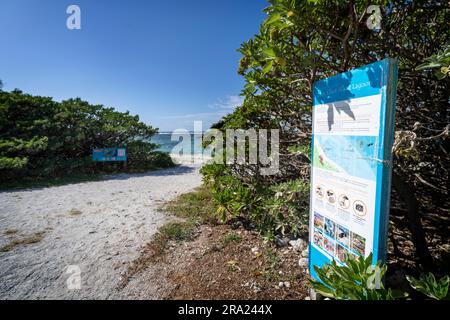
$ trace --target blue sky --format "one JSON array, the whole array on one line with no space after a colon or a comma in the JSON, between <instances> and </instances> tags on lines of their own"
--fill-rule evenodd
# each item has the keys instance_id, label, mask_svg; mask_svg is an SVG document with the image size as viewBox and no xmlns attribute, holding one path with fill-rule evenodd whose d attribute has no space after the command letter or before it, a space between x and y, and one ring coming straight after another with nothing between
<instances>
[{"instance_id":1,"label":"blue sky","mask_svg":"<svg viewBox=\"0 0 450 320\"><path fill-rule=\"evenodd\" d=\"M236 50L242 42L256 34L265 15L262 11L268 4L263 0L176 0L170 1L140 0L0 0L0 38L2 42L0 53L0 79L5 83L4 90L9 91L18 88L28 93L53 97L58 101L73 97L79 97L85 100L141 115L141 120L165 131L180 128L192 129L194 120L203 120L206 127L230 111L240 100L239 94L243 85L243 80L236 72L240 55ZM66 29L67 7L76 3L81 9L81 30L70 30Z\"/></svg>"}]
</instances>

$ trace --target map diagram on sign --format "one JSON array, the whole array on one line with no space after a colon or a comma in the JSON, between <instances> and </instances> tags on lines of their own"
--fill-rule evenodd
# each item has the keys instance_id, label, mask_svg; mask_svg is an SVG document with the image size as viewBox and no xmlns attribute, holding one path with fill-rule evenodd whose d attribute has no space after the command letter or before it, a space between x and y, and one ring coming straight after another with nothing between
<instances>
[{"instance_id":1,"label":"map diagram on sign","mask_svg":"<svg viewBox=\"0 0 450 320\"><path fill-rule=\"evenodd\" d=\"M377 137L373 136L328 136L316 135L314 138L314 149L313 153L314 157L314 167L334 172L340 173L373 181L376 179L376 162L375 158L377 143Z\"/></svg>"}]
</instances>

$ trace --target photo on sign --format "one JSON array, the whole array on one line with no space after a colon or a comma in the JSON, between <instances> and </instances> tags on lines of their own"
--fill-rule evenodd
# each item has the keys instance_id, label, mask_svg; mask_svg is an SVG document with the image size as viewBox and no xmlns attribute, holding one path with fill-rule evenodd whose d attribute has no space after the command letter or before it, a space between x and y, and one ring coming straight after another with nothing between
<instances>
[{"instance_id":1,"label":"photo on sign","mask_svg":"<svg viewBox=\"0 0 450 320\"><path fill-rule=\"evenodd\" d=\"M333 239L335 238L335 223L331 220L327 218L325 219L324 232L327 236L328 236Z\"/></svg>"},{"instance_id":2,"label":"photo on sign","mask_svg":"<svg viewBox=\"0 0 450 320\"><path fill-rule=\"evenodd\" d=\"M345 261L346 257L349 253L349 251L345 248L339 244L338 244L336 248L336 256L339 261Z\"/></svg>"},{"instance_id":3,"label":"photo on sign","mask_svg":"<svg viewBox=\"0 0 450 320\"><path fill-rule=\"evenodd\" d=\"M365 254L366 239L363 237L357 234L352 232L351 235L351 240L352 244L351 245L351 249L359 255L364 256Z\"/></svg>"},{"instance_id":4,"label":"photo on sign","mask_svg":"<svg viewBox=\"0 0 450 320\"><path fill-rule=\"evenodd\" d=\"M336 238L338 242L345 246L350 247L350 231L346 228L340 225L337 225L336 228Z\"/></svg>"},{"instance_id":5,"label":"photo on sign","mask_svg":"<svg viewBox=\"0 0 450 320\"><path fill-rule=\"evenodd\" d=\"M124 157L126 153L125 149L118 149L117 152L117 156L120 157Z\"/></svg>"},{"instance_id":6,"label":"photo on sign","mask_svg":"<svg viewBox=\"0 0 450 320\"><path fill-rule=\"evenodd\" d=\"M327 253L334 257L335 255L335 242L334 240L327 237L324 237L323 242L323 247Z\"/></svg>"},{"instance_id":7,"label":"photo on sign","mask_svg":"<svg viewBox=\"0 0 450 320\"><path fill-rule=\"evenodd\" d=\"M324 217L316 212L314 214L314 227L322 231L323 231L324 227Z\"/></svg>"},{"instance_id":8,"label":"photo on sign","mask_svg":"<svg viewBox=\"0 0 450 320\"><path fill-rule=\"evenodd\" d=\"M323 236L322 232L318 231L319 230L314 230L313 241L314 244L322 248L323 248Z\"/></svg>"}]
</instances>

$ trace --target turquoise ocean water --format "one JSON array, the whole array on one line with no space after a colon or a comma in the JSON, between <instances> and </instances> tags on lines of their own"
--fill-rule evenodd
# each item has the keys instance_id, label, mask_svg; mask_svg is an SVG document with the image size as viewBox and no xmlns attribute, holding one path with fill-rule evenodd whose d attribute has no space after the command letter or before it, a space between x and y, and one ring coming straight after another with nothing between
<instances>
[{"instance_id":1,"label":"turquoise ocean water","mask_svg":"<svg viewBox=\"0 0 450 320\"><path fill-rule=\"evenodd\" d=\"M159 145L158 151L165 152L171 154L173 149L181 141L171 141L171 133L160 133L151 138L151 142ZM202 145L202 134L198 134L190 133L191 147L191 154L196 155L201 155L203 150Z\"/></svg>"}]
</instances>

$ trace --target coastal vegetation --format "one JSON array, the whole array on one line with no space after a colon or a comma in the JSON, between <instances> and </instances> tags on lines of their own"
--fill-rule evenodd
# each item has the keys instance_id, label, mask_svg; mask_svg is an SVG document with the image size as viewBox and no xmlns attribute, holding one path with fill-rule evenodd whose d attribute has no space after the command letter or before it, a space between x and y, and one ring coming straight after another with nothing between
<instances>
[{"instance_id":1,"label":"coastal vegetation","mask_svg":"<svg viewBox=\"0 0 450 320\"><path fill-rule=\"evenodd\" d=\"M138 116L132 115L128 112L120 112L102 105L93 105L78 98L57 102L49 97L33 96L18 90L10 92L2 91L0 86L0 167L1 185L5 186L35 184L40 181L76 181L78 177L93 179L100 173L137 172L174 165L169 156L155 151L158 146L148 141L156 133L157 129L140 121ZM127 167L122 163L95 163L92 159L92 149L104 147L126 147L128 154Z\"/></svg>"},{"instance_id":2,"label":"coastal vegetation","mask_svg":"<svg viewBox=\"0 0 450 320\"><path fill-rule=\"evenodd\" d=\"M18 246L34 244L39 242L43 240L45 233L44 231L40 232L37 232L31 235L20 237L22 238L17 238L16 235L18 232L17 230L13 230L14 232L10 233L12 232L5 234L10 238L10 242L0 248L0 252L8 252L12 250L16 247Z\"/></svg>"},{"instance_id":3,"label":"coastal vegetation","mask_svg":"<svg viewBox=\"0 0 450 320\"><path fill-rule=\"evenodd\" d=\"M317 1L271 0L266 12L267 16L257 35L242 44L239 51L242 55L238 71L246 81L241 94L245 99L242 105L212 127L219 130L236 129L278 129L280 133L280 171L277 175L267 176L259 174L262 166L246 164L210 164L202 167L205 183L211 188L213 198L218 207L213 215L225 221L232 221L238 217L246 219L268 239L278 241L285 237L306 236L309 197L312 85L318 80L389 57L398 57L399 63L395 142L393 150L394 158L388 261L392 271L405 268L415 273L431 270L442 274L449 273L449 258L448 228L450 224L449 171L448 167L450 116L448 111L450 86L448 45L450 41L450 9L445 1ZM379 5L382 13L379 29L367 28L370 15L366 10L371 5Z\"/></svg>"},{"instance_id":4,"label":"coastal vegetation","mask_svg":"<svg viewBox=\"0 0 450 320\"><path fill-rule=\"evenodd\" d=\"M450 8L446 1L434 0L405 1L401 0L269 0L266 19L255 36L242 44L239 50L242 56L237 71L245 80L242 105L214 125L213 129L275 129L280 131L280 171L274 175L260 174L265 165L240 163L208 164L202 167L203 186L166 203L162 209L174 215L173 220L156 231L156 223L149 223L145 232L156 232L151 243L142 248L141 256L120 278L122 289L152 263L165 263L154 275L172 280L176 285L168 298L283 299L305 299L310 286L325 297L340 300L385 300L417 298L441 300L449 299L450 241L449 156L450 29ZM372 257L346 257L344 264L332 263L314 270L321 282L308 280L308 244L312 123L312 88L315 81L389 57L399 58L399 72L393 173L387 261L373 265ZM97 179L104 173L140 172L174 165L168 154L158 152L150 140L158 130L140 121L139 117L101 105L93 105L78 98L57 102L53 98L29 95L19 90L4 92L0 81L0 188L34 186ZM129 186L129 192L108 189L112 196L89 202L83 207L46 210L52 215L57 210L65 221L87 220L81 229L92 234L111 221L126 227L120 230L120 237L115 242L108 227L91 245L107 237L119 247L125 246L122 235L138 233L147 217L157 216L151 204L162 202L181 189L182 176L161 182L164 172L153 181ZM35 233L18 231L12 222L3 233L9 240L0 250L5 253L50 239L45 231ZM128 163L97 163L92 160L92 149L120 146L127 149ZM372 6L379 6L381 16L373 18ZM16 205L4 206L16 216ZM90 216L102 218L97 224L91 224ZM333 170L333 163L323 162L321 166ZM136 188L145 184L145 193L137 193ZM35 210L36 198L30 198L31 207ZM106 211L100 202L113 204ZM182 185L190 189L193 179ZM129 205L143 199L141 206ZM93 194L94 187L81 194ZM51 201L44 198L42 209ZM173 187L164 191L160 184ZM157 190L155 200L149 191ZM123 220L108 220L113 215ZM65 231L75 228L72 222ZM96 211L111 213L108 217Z\"/></svg>"},{"instance_id":5,"label":"coastal vegetation","mask_svg":"<svg viewBox=\"0 0 450 320\"><path fill-rule=\"evenodd\" d=\"M383 265L379 262L374 266L372 264L372 254L366 258L362 257L356 258L347 257L345 265L340 266L334 260L332 263L321 268L315 268L320 281L311 280L312 287L323 296L339 300L390 300L405 299L409 297L409 293L398 289L386 288L381 280L385 277L387 266ZM406 276L406 278L412 288L416 290L415 294L420 293L427 298L437 300L450 300L449 287L450 276L445 276L437 280L432 273L423 273L418 280L411 276Z\"/></svg>"}]
</instances>

